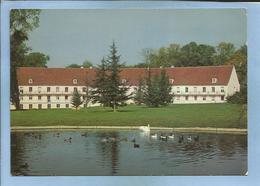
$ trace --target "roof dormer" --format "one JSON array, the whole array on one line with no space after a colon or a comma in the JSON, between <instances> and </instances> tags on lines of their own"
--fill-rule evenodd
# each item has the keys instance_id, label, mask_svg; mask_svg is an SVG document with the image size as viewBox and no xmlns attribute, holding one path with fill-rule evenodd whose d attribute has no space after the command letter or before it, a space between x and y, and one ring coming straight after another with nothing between
<instances>
[{"instance_id":1,"label":"roof dormer","mask_svg":"<svg viewBox=\"0 0 260 186\"><path fill-rule=\"evenodd\" d=\"M28 83L31 84L33 84L33 80L30 78L29 80L28 78Z\"/></svg>"},{"instance_id":2,"label":"roof dormer","mask_svg":"<svg viewBox=\"0 0 260 186\"><path fill-rule=\"evenodd\" d=\"M213 78L212 79L212 84L216 84L217 82L217 78L215 77Z\"/></svg>"},{"instance_id":3,"label":"roof dormer","mask_svg":"<svg viewBox=\"0 0 260 186\"><path fill-rule=\"evenodd\" d=\"M73 79L73 84L77 84L78 82L78 80L77 79Z\"/></svg>"}]
</instances>

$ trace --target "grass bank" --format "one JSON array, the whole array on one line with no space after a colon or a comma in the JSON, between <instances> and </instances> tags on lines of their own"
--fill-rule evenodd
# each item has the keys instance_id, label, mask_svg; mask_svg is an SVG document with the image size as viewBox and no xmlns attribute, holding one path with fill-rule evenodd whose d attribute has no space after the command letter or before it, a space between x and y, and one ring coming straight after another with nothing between
<instances>
[{"instance_id":1,"label":"grass bank","mask_svg":"<svg viewBox=\"0 0 260 186\"><path fill-rule=\"evenodd\" d=\"M148 108L144 106L140 106L130 105L126 107L120 108L118 112L114 112L109 108L94 107L80 110L63 109L41 110L11 111L11 126L56 126L60 125L65 126L137 126L150 124L153 127L197 127L232 128L247 128L245 113L241 118L243 106L234 104L190 104L188 105L173 105L161 108Z\"/></svg>"}]
</instances>

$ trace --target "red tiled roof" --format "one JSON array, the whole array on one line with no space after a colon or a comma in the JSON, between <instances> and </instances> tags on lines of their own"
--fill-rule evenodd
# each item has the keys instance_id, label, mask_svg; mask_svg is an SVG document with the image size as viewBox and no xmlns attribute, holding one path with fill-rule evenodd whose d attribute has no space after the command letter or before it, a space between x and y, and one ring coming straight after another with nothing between
<instances>
[{"instance_id":1,"label":"red tiled roof","mask_svg":"<svg viewBox=\"0 0 260 186\"><path fill-rule=\"evenodd\" d=\"M95 80L96 69L84 68L51 68L29 67L21 67L17 69L18 81L18 85L48 85L73 86L73 79L77 79L78 82L77 85L82 86L86 85L86 80L90 83ZM217 82L213 85L227 85L229 81L233 66L206 66L204 67L183 67L165 68L168 75L170 79L174 79L173 85L212 85L212 78L217 78ZM137 85L140 79L147 77L148 68L122 68L120 74L120 78L126 80L128 85ZM151 68L152 74L157 74L162 70L159 68ZM33 80L32 84L27 83L29 79Z\"/></svg>"}]
</instances>

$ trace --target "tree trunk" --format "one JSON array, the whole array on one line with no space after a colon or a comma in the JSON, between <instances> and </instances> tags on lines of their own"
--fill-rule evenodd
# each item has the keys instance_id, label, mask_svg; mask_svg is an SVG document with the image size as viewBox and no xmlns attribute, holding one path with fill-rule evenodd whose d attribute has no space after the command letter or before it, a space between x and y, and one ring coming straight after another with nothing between
<instances>
[{"instance_id":1,"label":"tree trunk","mask_svg":"<svg viewBox=\"0 0 260 186\"><path fill-rule=\"evenodd\" d=\"M116 112L116 107L115 100L113 106L113 111Z\"/></svg>"},{"instance_id":2,"label":"tree trunk","mask_svg":"<svg viewBox=\"0 0 260 186\"><path fill-rule=\"evenodd\" d=\"M12 67L11 72L11 100L14 105L15 105L16 109L16 110L20 110L20 103L19 92L18 83L16 71L16 67Z\"/></svg>"}]
</instances>

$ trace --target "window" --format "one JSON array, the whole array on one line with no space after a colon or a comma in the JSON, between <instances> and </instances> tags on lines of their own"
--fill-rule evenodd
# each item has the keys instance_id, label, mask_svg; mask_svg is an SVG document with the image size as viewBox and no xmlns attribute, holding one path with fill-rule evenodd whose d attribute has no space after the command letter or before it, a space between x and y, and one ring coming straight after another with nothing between
<instances>
[{"instance_id":1,"label":"window","mask_svg":"<svg viewBox=\"0 0 260 186\"><path fill-rule=\"evenodd\" d=\"M217 78L212 78L212 84L213 84L217 83Z\"/></svg>"},{"instance_id":2,"label":"window","mask_svg":"<svg viewBox=\"0 0 260 186\"><path fill-rule=\"evenodd\" d=\"M189 96L185 96L185 97L186 102L189 98Z\"/></svg>"},{"instance_id":3,"label":"window","mask_svg":"<svg viewBox=\"0 0 260 186\"><path fill-rule=\"evenodd\" d=\"M69 108L69 104L66 104L66 108Z\"/></svg>"},{"instance_id":4,"label":"window","mask_svg":"<svg viewBox=\"0 0 260 186\"><path fill-rule=\"evenodd\" d=\"M197 92L197 87L194 87L194 92Z\"/></svg>"},{"instance_id":5,"label":"window","mask_svg":"<svg viewBox=\"0 0 260 186\"><path fill-rule=\"evenodd\" d=\"M174 83L174 79L169 79L169 83L172 84Z\"/></svg>"},{"instance_id":6,"label":"window","mask_svg":"<svg viewBox=\"0 0 260 186\"><path fill-rule=\"evenodd\" d=\"M83 87L82 90L84 92L86 92L86 87Z\"/></svg>"},{"instance_id":7,"label":"window","mask_svg":"<svg viewBox=\"0 0 260 186\"><path fill-rule=\"evenodd\" d=\"M20 104L20 109L23 109L23 104Z\"/></svg>"},{"instance_id":8,"label":"window","mask_svg":"<svg viewBox=\"0 0 260 186\"><path fill-rule=\"evenodd\" d=\"M206 92L206 87L203 87L203 92Z\"/></svg>"},{"instance_id":9,"label":"window","mask_svg":"<svg viewBox=\"0 0 260 186\"><path fill-rule=\"evenodd\" d=\"M68 96L65 96L65 100L68 100Z\"/></svg>"},{"instance_id":10,"label":"window","mask_svg":"<svg viewBox=\"0 0 260 186\"><path fill-rule=\"evenodd\" d=\"M206 99L206 97L203 97L204 102Z\"/></svg>"},{"instance_id":11,"label":"window","mask_svg":"<svg viewBox=\"0 0 260 186\"><path fill-rule=\"evenodd\" d=\"M32 96L29 96L29 100L32 100Z\"/></svg>"},{"instance_id":12,"label":"window","mask_svg":"<svg viewBox=\"0 0 260 186\"><path fill-rule=\"evenodd\" d=\"M188 92L188 87L185 87L185 92Z\"/></svg>"},{"instance_id":13,"label":"window","mask_svg":"<svg viewBox=\"0 0 260 186\"><path fill-rule=\"evenodd\" d=\"M29 109L32 109L32 104L29 104Z\"/></svg>"},{"instance_id":14,"label":"window","mask_svg":"<svg viewBox=\"0 0 260 186\"><path fill-rule=\"evenodd\" d=\"M59 96L56 96L56 100L59 100Z\"/></svg>"},{"instance_id":15,"label":"window","mask_svg":"<svg viewBox=\"0 0 260 186\"><path fill-rule=\"evenodd\" d=\"M77 87L74 87L74 92L78 91L77 90Z\"/></svg>"},{"instance_id":16,"label":"window","mask_svg":"<svg viewBox=\"0 0 260 186\"><path fill-rule=\"evenodd\" d=\"M56 87L56 92L59 92L59 87Z\"/></svg>"},{"instance_id":17,"label":"window","mask_svg":"<svg viewBox=\"0 0 260 186\"><path fill-rule=\"evenodd\" d=\"M41 96L38 96L38 100L41 100Z\"/></svg>"},{"instance_id":18,"label":"window","mask_svg":"<svg viewBox=\"0 0 260 186\"><path fill-rule=\"evenodd\" d=\"M215 87L212 87L212 92L215 92Z\"/></svg>"},{"instance_id":19,"label":"window","mask_svg":"<svg viewBox=\"0 0 260 186\"><path fill-rule=\"evenodd\" d=\"M180 97L178 96L177 95L176 100L180 100Z\"/></svg>"},{"instance_id":20,"label":"window","mask_svg":"<svg viewBox=\"0 0 260 186\"><path fill-rule=\"evenodd\" d=\"M194 100L196 101L197 100L197 96L194 96Z\"/></svg>"},{"instance_id":21,"label":"window","mask_svg":"<svg viewBox=\"0 0 260 186\"><path fill-rule=\"evenodd\" d=\"M40 94L41 90L41 87L38 87L38 91Z\"/></svg>"},{"instance_id":22,"label":"window","mask_svg":"<svg viewBox=\"0 0 260 186\"><path fill-rule=\"evenodd\" d=\"M23 88L21 87L20 89L20 93L23 94Z\"/></svg>"},{"instance_id":23,"label":"window","mask_svg":"<svg viewBox=\"0 0 260 186\"><path fill-rule=\"evenodd\" d=\"M47 101L50 102L51 98L50 96L47 96Z\"/></svg>"},{"instance_id":24,"label":"window","mask_svg":"<svg viewBox=\"0 0 260 186\"><path fill-rule=\"evenodd\" d=\"M60 104L56 104L56 107L59 108L60 108Z\"/></svg>"},{"instance_id":25,"label":"window","mask_svg":"<svg viewBox=\"0 0 260 186\"><path fill-rule=\"evenodd\" d=\"M47 92L50 92L51 88L52 87L47 87Z\"/></svg>"},{"instance_id":26,"label":"window","mask_svg":"<svg viewBox=\"0 0 260 186\"><path fill-rule=\"evenodd\" d=\"M77 79L73 79L73 84L77 84L78 83Z\"/></svg>"},{"instance_id":27,"label":"window","mask_svg":"<svg viewBox=\"0 0 260 186\"><path fill-rule=\"evenodd\" d=\"M51 108L51 104L48 104L47 107L49 110Z\"/></svg>"},{"instance_id":28,"label":"window","mask_svg":"<svg viewBox=\"0 0 260 186\"><path fill-rule=\"evenodd\" d=\"M68 87L65 87L65 92L68 92Z\"/></svg>"},{"instance_id":29,"label":"window","mask_svg":"<svg viewBox=\"0 0 260 186\"><path fill-rule=\"evenodd\" d=\"M224 87L221 87L221 92L224 92Z\"/></svg>"},{"instance_id":30,"label":"window","mask_svg":"<svg viewBox=\"0 0 260 186\"><path fill-rule=\"evenodd\" d=\"M180 87L177 87L177 93L180 93Z\"/></svg>"},{"instance_id":31,"label":"window","mask_svg":"<svg viewBox=\"0 0 260 186\"><path fill-rule=\"evenodd\" d=\"M38 109L42 109L42 104L38 104Z\"/></svg>"},{"instance_id":32,"label":"window","mask_svg":"<svg viewBox=\"0 0 260 186\"><path fill-rule=\"evenodd\" d=\"M33 82L32 78L31 80L30 78L28 81L29 84L32 84Z\"/></svg>"},{"instance_id":33,"label":"window","mask_svg":"<svg viewBox=\"0 0 260 186\"><path fill-rule=\"evenodd\" d=\"M19 99L22 100L23 100L23 96L20 96Z\"/></svg>"},{"instance_id":34,"label":"window","mask_svg":"<svg viewBox=\"0 0 260 186\"><path fill-rule=\"evenodd\" d=\"M123 85L124 84L126 83L126 79L122 79L121 81Z\"/></svg>"},{"instance_id":35,"label":"window","mask_svg":"<svg viewBox=\"0 0 260 186\"><path fill-rule=\"evenodd\" d=\"M215 101L215 97L213 95L212 100L213 101Z\"/></svg>"},{"instance_id":36,"label":"window","mask_svg":"<svg viewBox=\"0 0 260 186\"><path fill-rule=\"evenodd\" d=\"M224 96L221 96L221 100L224 101Z\"/></svg>"},{"instance_id":37,"label":"window","mask_svg":"<svg viewBox=\"0 0 260 186\"><path fill-rule=\"evenodd\" d=\"M32 87L29 87L29 92L32 92Z\"/></svg>"}]
</instances>

